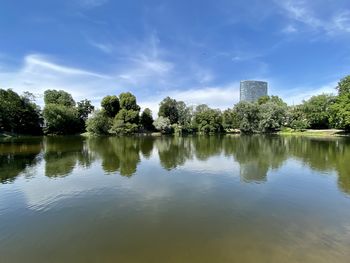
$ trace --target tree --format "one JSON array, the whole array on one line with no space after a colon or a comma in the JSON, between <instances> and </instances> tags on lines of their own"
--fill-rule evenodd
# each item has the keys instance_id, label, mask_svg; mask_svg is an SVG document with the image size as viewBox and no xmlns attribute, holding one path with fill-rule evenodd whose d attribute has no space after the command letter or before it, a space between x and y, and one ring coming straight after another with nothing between
<instances>
[{"instance_id":1,"label":"tree","mask_svg":"<svg viewBox=\"0 0 350 263\"><path fill-rule=\"evenodd\" d=\"M184 130L187 132L191 131L191 125L193 114L193 107L189 107L182 101L180 101L176 103L176 107L178 114L178 123L181 127L183 131Z\"/></svg>"},{"instance_id":2,"label":"tree","mask_svg":"<svg viewBox=\"0 0 350 263\"><path fill-rule=\"evenodd\" d=\"M235 129L239 128L239 122L237 114L237 112L232 109L226 109L223 113L222 117L223 119L222 125L224 129Z\"/></svg>"},{"instance_id":3,"label":"tree","mask_svg":"<svg viewBox=\"0 0 350 263\"><path fill-rule=\"evenodd\" d=\"M281 128L284 124L286 120L287 105L283 105L282 103L277 103L272 100L269 101L259 106L259 131L264 132L274 132L281 129Z\"/></svg>"},{"instance_id":4,"label":"tree","mask_svg":"<svg viewBox=\"0 0 350 263\"><path fill-rule=\"evenodd\" d=\"M140 111L140 107L137 105L136 101L136 97L132 94L129 92L125 92L127 93L121 93L119 96L120 103L120 107L123 109L129 110Z\"/></svg>"},{"instance_id":5,"label":"tree","mask_svg":"<svg viewBox=\"0 0 350 263\"><path fill-rule=\"evenodd\" d=\"M294 106L288 107L287 111L286 120L286 126L287 126L295 130L301 130L301 131L306 129L310 126L302 105L296 105L298 106Z\"/></svg>"},{"instance_id":6,"label":"tree","mask_svg":"<svg viewBox=\"0 0 350 263\"><path fill-rule=\"evenodd\" d=\"M113 134L129 134L137 132L138 128L139 120L139 114L140 108L136 101L136 97L129 92L119 94L120 107L121 108L116 116L114 117L112 126L109 132Z\"/></svg>"},{"instance_id":7,"label":"tree","mask_svg":"<svg viewBox=\"0 0 350 263\"><path fill-rule=\"evenodd\" d=\"M308 101L304 101L302 107L302 108L305 113L305 115L311 128L316 129L326 129L330 128L330 114L331 106L335 101L335 97L331 95L325 94L321 94L323 95L319 95L311 97Z\"/></svg>"},{"instance_id":8,"label":"tree","mask_svg":"<svg viewBox=\"0 0 350 263\"><path fill-rule=\"evenodd\" d=\"M194 119L195 125L196 125L199 132L206 133L214 133L223 131L222 124L221 126L222 120L222 118L220 110L218 110L210 109L207 105L203 104L205 105L200 105L196 107L196 110L194 114Z\"/></svg>"},{"instance_id":9,"label":"tree","mask_svg":"<svg viewBox=\"0 0 350 263\"><path fill-rule=\"evenodd\" d=\"M44 101L46 105L51 104L57 104L69 107L73 107L75 106L75 102L71 95L71 94L68 93L62 90L46 90L44 93Z\"/></svg>"},{"instance_id":10,"label":"tree","mask_svg":"<svg viewBox=\"0 0 350 263\"><path fill-rule=\"evenodd\" d=\"M27 92L22 96L20 96L15 92L9 89L7 90L0 89L0 131L11 132L21 134L27 134L36 135L41 133L42 118L40 113L40 109L34 102L32 94Z\"/></svg>"},{"instance_id":11,"label":"tree","mask_svg":"<svg viewBox=\"0 0 350 263\"><path fill-rule=\"evenodd\" d=\"M161 131L163 133L170 133L171 131L171 124L169 118L161 116L160 115L153 123L153 124L157 130Z\"/></svg>"},{"instance_id":12,"label":"tree","mask_svg":"<svg viewBox=\"0 0 350 263\"><path fill-rule=\"evenodd\" d=\"M102 108L104 109L108 117L115 117L117 113L118 113L120 109L120 105L119 100L117 96L106 96L102 99L101 104Z\"/></svg>"},{"instance_id":13,"label":"tree","mask_svg":"<svg viewBox=\"0 0 350 263\"><path fill-rule=\"evenodd\" d=\"M339 82L337 87L338 93L339 96L349 94L350 92L350 75L347 76L340 80L340 82Z\"/></svg>"},{"instance_id":14,"label":"tree","mask_svg":"<svg viewBox=\"0 0 350 263\"><path fill-rule=\"evenodd\" d=\"M78 110L74 107L68 107L61 104L49 104L44 107L43 114L45 121L44 132L47 134L74 134L79 132L80 127Z\"/></svg>"},{"instance_id":15,"label":"tree","mask_svg":"<svg viewBox=\"0 0 350 263\"><path fill-rule=\"evenodd\" d=\"M128 134L136 132L138 129L139 115L139 111L133 110L128 110L124 108L122 108L115 117L113 121L113 124L110 130L111 133L118 134Z\"/></svg>"},{"instance_id":16,"label":"tree","mask_svg":"<svg viewBox=\"0 0 350 263\"><path fill-rule=\"evenodd\" d=\"M140 124L141 124L143 128L149 131L155 130L154 129L153 123L154 121L152 115L151 109L147 108L142 112L140 120Z\"/></svg>"},{"instance_id":17,"label":"tree","mask_svg":"<svg viewBox=\"0 0 350 263\"><path fill-rule=\"evenodd\" d=\"M330 121L332 125L336 128L343 129L350 131L350 75L341 80L338 85L338 95L334 103L330 107Z\"/></svg>"},{"instance_id":18,"label":"tree","mask_svg":"<svg viewBox=\"0 0 350 263\"><path fill-rule=\"evenodd\" d=\"M267 96L263 96L259 98L257 102L259 106L260 105L267 103L269 100L270 102L270 97L266 95Z\"/></svg>"},{"instance_id":19,"label":"tree","mask_svg":"<svg viewBox=\"0 0 350 263\"><path fill-rule=\"evenodd\" d=\"M87 120L86 125L86 130L90 133L94 135L106 135L108 134L112 124L112 120L108 117L105 111L95 111L91 117Z\"/></svg>"},{"instance_id":20,"label":"tree","mask_svg":"<svg viewBox=\"0 0 350 263\"><path fill-rule=\"evenodd\" d=\"M93 107L89 100L84 100L78 103L78 107L75 106L76 104L74 100L70 94L62 90L46 90L44 93L45 108L44 106L43 114L45 121L44 132L47 134L73 134L81 132L85 129L85 121L88 115L91 111Z\"/></svg>"},{"instance_id":21,"label":"tree","mask_svg":"<svg viewBox=\"0 0 350 263\"><path fill-rule=\"evenodd\" d=\"M178 105L176 100L169 97L166 97L160 104L158 115L160 117L168 118L170 120L171 124L177 123L179 118Z\"/></svg>"},{"instance_id":22,"label":"tree","mask_svg":"<svg viewBox=\"0 0 350 263\"><path fill-rule=\"evenodd\" d=\"M80 119L84 122L87 120L90 113L93 112L94 108L94 106L92 105L90 100L85 99L77 103L77 108L78 114Z\"/></svg>"},{"instance_id":23,"label":"tree","mask_svg":"<svg viewBox=\"0 0 350 263\"><path fill-rule=\"evenodd\" d=\"M128 123L138 124L139 120L139 111L133 110L121 109L115 117L116 120L120 120L124 122L125 123L130 122Z\"/></svg>"},{"instance_id":24,"label":"tree","mask_svg":"<svg viewBox=\"0 0 350 263\"><path fill-rule=\"evenodd\" d=\"M259 109L258 105L259 104L242 101L235 105L234 110L236 113L239 121L239 125L240 129L243 133L252 133L258 131L259 127Z\"/></svg>"}]
</instances>

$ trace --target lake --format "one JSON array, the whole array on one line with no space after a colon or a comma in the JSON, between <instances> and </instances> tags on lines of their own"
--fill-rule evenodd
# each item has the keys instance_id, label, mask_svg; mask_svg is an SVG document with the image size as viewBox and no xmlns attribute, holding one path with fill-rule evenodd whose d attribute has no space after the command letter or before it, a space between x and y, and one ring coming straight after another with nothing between
<instances>
[{"instance_id":1,"label":"lake","mask_svg":"<svg viewBox=\"0 0 350 263\"><path fill-rule=\"evenodd\" d=\"M190 263L261 262L350 262L350 140L346 138L317 138L270 136L227 136L162 137L108 137L94 138L72 137L49 137L1 139L0 147L0 263L54 263L71 262L78 263L101 262L145 263L166 262Z\"/></svg>"}]
</instances>

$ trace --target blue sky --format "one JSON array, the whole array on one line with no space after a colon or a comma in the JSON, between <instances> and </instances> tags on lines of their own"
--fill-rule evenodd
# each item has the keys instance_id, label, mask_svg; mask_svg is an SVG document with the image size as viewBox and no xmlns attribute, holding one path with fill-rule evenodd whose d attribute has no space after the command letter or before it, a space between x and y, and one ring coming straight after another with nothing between
<instances>
[{"instance_id":1,"label":"blue sky","mask_svg":"<svg viewBox=\"0 0 350 263\"><path fill-rule=\"evenodd\" d=\"M29 91L41 95L45 89L63 89L72 93L76 101L87 97L97 105L103 96L128 91L136 95L141 106L156 110L161 99L168 95L191 104L206 103L212 107L224 109L231 106L239 100L239 81L247 79L265 80L269 82L269 93L280 96L289 103L298 103L314 94L335 92L334 88L340 78L350 73L350 4L348 0L267 0L263 1L257 0L176 0L171 1L149 0L129 0L125 1L105 0L34 0L30 1L10 0L0 0L0 88L13 88L17 92Z\"/></svg>"}]
</instances>

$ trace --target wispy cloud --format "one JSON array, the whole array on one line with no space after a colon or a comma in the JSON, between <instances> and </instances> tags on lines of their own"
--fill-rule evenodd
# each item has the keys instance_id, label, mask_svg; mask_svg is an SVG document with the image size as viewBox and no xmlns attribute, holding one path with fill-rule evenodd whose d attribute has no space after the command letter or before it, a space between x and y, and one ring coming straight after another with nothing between
<instances>
[{"instance_id":1,"label":"wispy cloud","mask_svg":"<svg viewBox=\"0 0 350 263\"><path fill-rule=\"evenodd\" d=\"M24 58L24 61L22 66L16 70L2 70L0 77L1 88L10 88L18 92L30 91L40 96L47 89L63 89L73 94L76 99L88 98L96 101L100 94L106 92L112 88L113 84L116 80L110 76L85 70L80 68L64 66L56 63L47 57L37 54L30 54ZM42 104L41 100L37 101Z\"/></svg>"},{"instance_id":2,"label":"wispy cloud","mask_svg":"<svg viewBox=\"0 0 350 263\"><path fill-rule=\"evenodd\" d=\"M108 76L88 71L71 67L63 66L51 62L44 56L36 54L32 54L25 57L25 64L22 72L35 73L36 71L40 71L40 69L47 69L51 71L63 74L70 75L83 75L100 78L109 78Z\"/></svg>"},{"instance_id":3,"label":"wispy cloud","mask_svg":"<svg viewBox=\"0 0 350 263\"><path fill-rule=\"evenodd\" d=\"M350 11L348 10L347 10L337 14L333 19L333 23L332 24L335 29L341 31L350 33Z\"/></svg>"},{"instance_id":4,"label":"wispy cloud","mask_svg":"<svg viewBox=\"0 0 350 263\"><path fill-rule=\"evenodd\" d=\"M287 34L296 33L298 31L296 27L293 25L287 25L282 31L282 32Z\"/></svg>"},{"instance_id":5,"label":"wispy cloud","mask_svg":"<svg viewBox=\"0 0 350 263\"><path fill-rule=\"evenodd\" d=\"M77 0L79 5L83 7L88 9L93 8L104 5L105 4L110 0Z\"/></svg>"},{"instance_id":6,"label":"wispy cloud","mask_svg":"<svg viewBox=\"0 0 350 263\"><path fill-rule=\"evenodd\" d=\"M318 10L328 5L325 3L321 3L320 5L316 5L314 1L310 2L301 0L286 0L282 1L275 1L277 5L281 7L287 15L287 17L308 27L308 29L316 31L321 31L329 35L333 35L343 33L350 33L350 9L341 9L334 11L329 10L327 13L327 16L321 14ZM293 27L287 26L284 31L290 33L295 32L296 26L294 25Z\"/></svg>"},{"instance_id":7,"label":"wispy cloud","mask_svg":"<svg viewBox=\"0 0 350 263\"><path fill-rule=\"evenodd\" d=\"M337 81L333 81L329 83L321 86L322 87L309 87L311 86L298 87L288 90L283 90L276 92L290 105L295 105L300 103L304 100L307 100L313 96L323 94L336 94Z\"/></svg>"},{"instance_id":8,"label":"wispy cloud","mask_svg":"<svg viewBox=\"0 0 350 263\"><path fill-rule=\"evenodd\" d=\"M226 85L218 86L210 86L204 87L190 88L183 90L173 90L169 92L157 94L156 96L149 97L144 99L141 103L142 108L149 107L152 111L155 117L158 111L159 104L165 97L169 96L179 101L183 101L187 104L192 106L196 106L202 104L206 104L213 108L225 109L234 107L232 106L239 101L239 82L235 82Z\"/></svg>"},{"instance_id":9,"label":"wispy cloud","mask_svg":"<svg viewBox=\"0 0 350 263\"><path fill-rule=\"evenodd\" d=\"M111 54L113 52L114 48L114 46L112 44L108 43L101 43L90 40L88 41L90 45L107 54Z\"/></svg>"}]
</instances>

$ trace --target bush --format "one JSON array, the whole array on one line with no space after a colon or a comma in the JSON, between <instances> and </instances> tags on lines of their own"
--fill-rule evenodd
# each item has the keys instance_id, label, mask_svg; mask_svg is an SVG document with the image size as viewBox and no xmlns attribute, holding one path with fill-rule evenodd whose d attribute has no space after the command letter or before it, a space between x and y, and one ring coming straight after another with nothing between
<instances>
[{"instance_id":1,"label":"bush","mask_svg":"<svg viewBox=\"0 0 350 263\"><path fill-rule=\"evenodd\" d=\"M86 123L86 128L88 132L94 135L106 135L108 134L112 124L112 121L107 115L104 111L95 111L92 117L89 118Z\"/></svg>"},{"instance_id":2,"label":"bush","mask_svg":"<svg viewBox=\"0 0 350 263\"><path fill-rule=\"evenodd\" d=\"M163 133L170 133L172 129L171 124L169 118L161 116L160 115L153 123L153 124L157 130L162 132Z\"/></svg>"}]
</instances>

